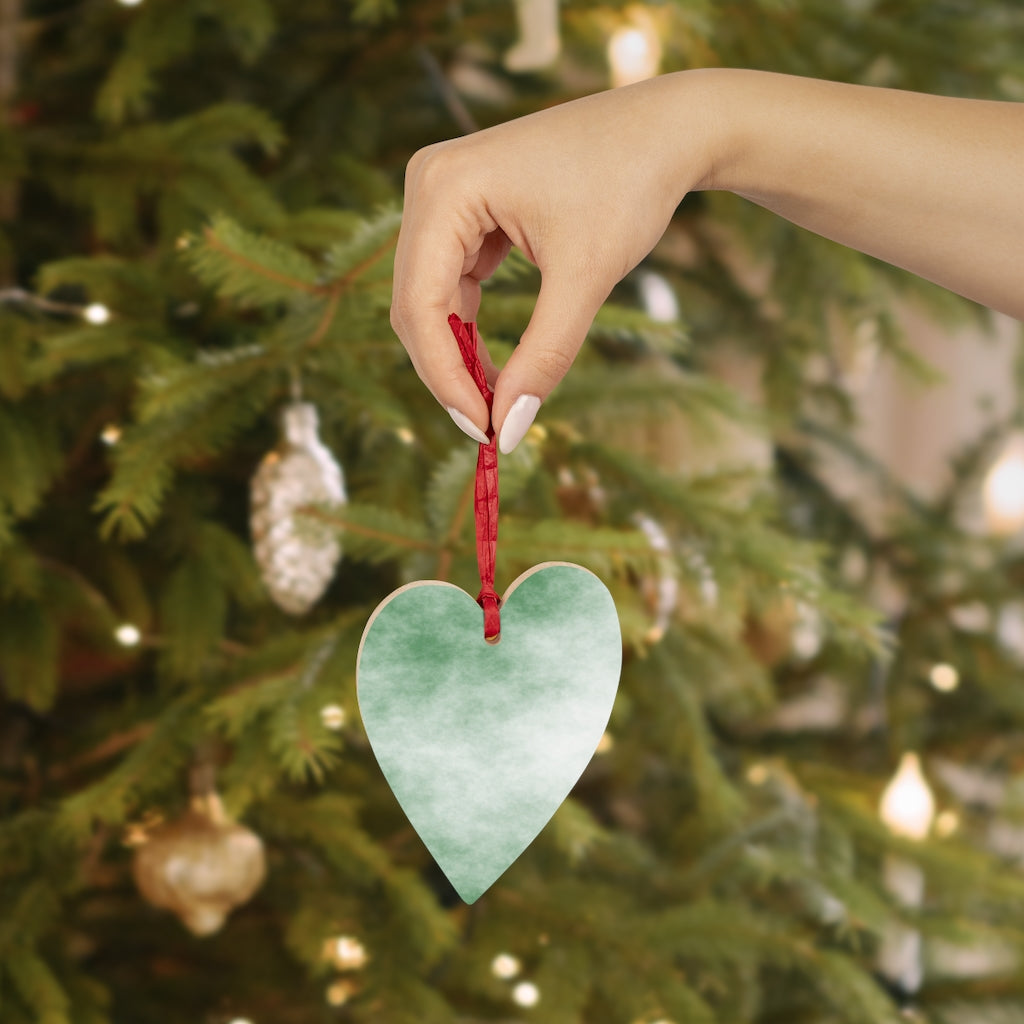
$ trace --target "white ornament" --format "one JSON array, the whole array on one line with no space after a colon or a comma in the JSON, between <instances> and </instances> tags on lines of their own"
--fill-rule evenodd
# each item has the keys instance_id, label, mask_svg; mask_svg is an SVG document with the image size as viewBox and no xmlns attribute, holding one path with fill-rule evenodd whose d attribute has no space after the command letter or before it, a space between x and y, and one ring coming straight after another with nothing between
<instances>
[{"instance_id":1,"label":"white ornament","mask_svg":"<svg viewBox=\"0 0 1024 1024\"><path fill-rule=\"evenodd\" d=\"M681 314L678 300L669 282L662 275L649 271L643 271L637 275L637 283L641 301L645 311L651 320L660 323L674 323L680 320Z\"/></svg>"},{"instance_id":2,"label":"white ornament","mask_svg":"<svg viewBox=\"0 0 1024 1024\"><path fill-rule=\"evenodd\" d=\"M642 590L654 615L654 621L647 634L648 642L657 643L664 635L670 625L672 616L678 606L679 584L671 558L672 552L670 539L661 525L644 513L636 513L632 518L636 526L645 534L653 550L661 557L661 570L656 578L646 578L641 581Z\"/></svg>"},{"instance_id":3,"label":"white ornament","mask_svg":"<svg viewBox=\"0 0 1024 1024\"><path fill-rule=\"evenodd\" d=\"M262 460L251 482L251 526L255 555L263 581L275 603L289 614L302 615L317 601L329 584L343 552L334 529L309 517L296 516L298 509L317 504L341 505L347 501L342 469L319 438L317 410L311 403L297 401L285 406L282 416L283 437L280 445Z\"/></svg>"},{"instance_id":4,"label":"white ornament","mask_svg":"<svg viewBox=\"0 0 1024 1024\"><path fill-rule=\"evenodd\" d=\"M504 63L508 71L519 72L538 70L548 66L557 58L561 47L558 16L558 0L516 0L516 9L520 40L505 54Z\"/></svg>"}]
</instances>

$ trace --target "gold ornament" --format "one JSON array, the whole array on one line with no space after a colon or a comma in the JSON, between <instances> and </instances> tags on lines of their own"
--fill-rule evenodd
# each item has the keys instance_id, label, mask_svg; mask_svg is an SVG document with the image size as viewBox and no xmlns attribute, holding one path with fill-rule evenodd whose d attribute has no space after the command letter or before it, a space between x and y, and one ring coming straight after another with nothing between
<instances>
[{"instance_id":1,"label":"gold ornament","mask_svg":"<svg viewBox=\"0 0 1024 1024\"><path fill-rule=\"evenodd\" d=\"M193 934L204 937L220 929L231 910L247 901L260 886L265 876L265 859L262 840L249 829L228 819L217 794L193 797L190 809L177 820L154 827L136 850L133 863L134 878L143 897L153 906L172 910Z\"/></svg>"},{"instance_id":2,"label":"gold ornament","mask_svg":"<svg viewBox=\"0 0 1024 1024\"><path fill-rule=\"evenodd\" d=\"M297 509L316 504L342 505L347 500L342 469L318 436L318 412L310 402L293 401L284 408L282 416L283 437L280 445L263 459L251 481L251 526L256 560L263 580L274 602L283 610L294 615L304 614L321 596L329 584L343 552L334 529L309 517L296 517Z\"/></svg>"}]
</instances>

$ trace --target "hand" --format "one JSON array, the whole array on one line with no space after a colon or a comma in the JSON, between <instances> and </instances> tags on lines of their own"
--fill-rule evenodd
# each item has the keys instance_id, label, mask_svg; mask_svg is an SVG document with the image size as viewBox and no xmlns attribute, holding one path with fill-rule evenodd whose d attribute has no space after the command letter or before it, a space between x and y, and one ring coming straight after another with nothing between
<instances>
[{"instance_id":1,"label":"hand","mask_svg":"<svg viewBox=\"0 0 1024 1024\"><path fill-rule=\"evenodd\" d=\"M499 375L486 352L480 352L495 392L491 419L502 451L510 451L525 434L540 405L570 367L596 313L616 283L653 249L686 191L701 186L709 169L708 108L700 72L687 72L584 98L418 152L407 167L404 217L396 254L392 323L423 381L462 429L480 441L489 425L485 404L468 376L446 322L450 311L475 321L480 301L480 283L494 272L514 244L541 270L542 283L533 316L517 348Z\"/></svg>"},{"instance_id":2,"label":"hand","mask_svg":"<svg viewBox=\"0 0 1024 1024\"><path fill-rule=\"evenodd\" d=\"M1024 209L1020 186L1024 154L1024 104L932 96L750 71L720 69L682 72L576 101L422 151L409 163L406 208L396 256L392 322L425 383L463 429L479 440L489 425L485 405L469 379L445 322L450 311L475 320L481 285L515 244L541 269L542 283L535 311L517 349L496 379L492 419L503 452L520 441L542 402L570 366L596 312L614 285L654 247L682 196L696 187L729 189L817 233L892 263L1023 320Z\"/></svg>"}]
</instances>

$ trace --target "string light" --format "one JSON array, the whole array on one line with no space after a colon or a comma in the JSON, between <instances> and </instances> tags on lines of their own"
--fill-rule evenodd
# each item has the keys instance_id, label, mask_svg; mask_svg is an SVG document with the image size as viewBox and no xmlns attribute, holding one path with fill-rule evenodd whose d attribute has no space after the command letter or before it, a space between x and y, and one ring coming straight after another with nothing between
<instances>
[{"instance_id":1,"label":"string light","mask_svg":"<svg viewBox=\"0 0 1024 1024\"><path fill-rule=\"evenodd\" d=\"M531 982L524 981L517 984L512 991L512 999L518 1005L525 1008L536 1006L540 999L540 991L536 985Z\"/></svg>"},{"instance_id":2,"label":"string light","mask_svg":"<svg viewBox=\"0 0 1024 1024\"><path fill-rule=\"evenodd\" d=\"M340 936L327 941L325 949L326 957L340 970L356 970L365 966L369 958L366 950L362 943L356 938L351 936Z\"/></svg>"},{"instance_id":3,"label":"string light","mask_svg":"<svg viewBox=\"0 0 1024 1024\"><path fill-rule=\"evenodd\" d=\"M902 757L897 771L883 793L880 805L880 816L888 828L896 835L919 841L927 838L935 813L934 797L921 771L919 756L908 751ZM880 973L907 993L915 993L921 986L924 975L921 935L917 930L895 919L885 921L877 956ZM921 907L924 898L925 880L923 871L917 864L903 857L887 853L882 864L882 881L887 891L904 907Z\"/></svg>"},{"instance_id":4,"label":"string light","mask_svg":"<svg viewBox=\"0 0 1024 1024\"><path fill-rule=\"evenodd\" d=\"M139 5L143 0L116 0L123 6L130 7Z\"/></svg>"},{"instance_id":5,"label":"string light","mask_svg":"<svg viewBox=\"0 0 1024 1024\"><path fill-rule=\"evenodd\" d=\"M983 500L985 516L989 530L996 535L1009 536L1019 531L1024 525L1024 439L1016 437L1011 439L986 475L983 486Z\"/></svg>"},{"instance_id":6,"label":"string light","mask_svg":"<svg viewBox=\"0 0 1024 1024\"><path fill-rule=\"evenodd\" d=\"M332 731L340 730L345 724L346 716L344 709L340 706L336 704L331 704L323 707L320 713L322 723L324 727Z\"/></svg>"},{"instance_id":7,"label":"string light","mask_svg":"<svg viewBox=\"0 0 1024 1024\"><path fill-rule=\"evenodd\" d=\"M112 446L116 444L120 441L122 434L121 428L116 424L111 423L104 427L100 434L100 438L103 443Z\"/></svg>"},{"instance_id":8,"label":"string light","mask_svg":"<svg viewBox=\"0 0 1024 1024\"><path fill-rule=\"evenodd\" d=\"M929 674L929 679L933 687L941 692L951 692L958 687L960 680L959 673L954 666L944 663L939 663L933 666Z\"/></svg>"},{"instance_id":9,"label":"string light","mask_svg":"<svg viewBox=\"0 0 1024 1024\"><path fill-rule=\"evenodd\" d=\"M329 1005L337 1007L345 1005L348 1000L350 995L349 986L343 981L337 981L328 986L325 995L326 1000Z\"/></svg>"},{"instance_id":10,"label":"string light","mask_svg":"<svg viewBox=\"0 0 1024 1024\"><path fill-rule=\"evenodd\" d=\"M104 305L100 303L91 303L82 310L82 316L88 322L95 325L101 325L107 323L110 319L110 310Z\"/></svg>"},{"instance_id":11,"label":"string light","mask_svg":"<svg viewBox=\"0 0 1024 1024\"><path fill-rule=\"evenodd\" d=\"M661 57L661 44L653 23L639 11L634 11L632 23L621 27L613 33L608 44L608 56L613 87L618 87L635 83L654 77L658 73Z\"/></svg>"},{"instance_id":12,"label":"string light","mask_svg":"<svg viewBox=\"0 0 1024 1024\"><path fill-rule=\"evenodd\" d=\"M923 840L930 830L935 812L934 796L922 773L918 755L908 751L902 757L898 770L884 791L880 803L880 818L894 834L916 840Z\"/></svg>"},{"instance_id":13,"label":"string light","mask_svg":"<svg viewBox=\"0 0 1024 1024\"><path fill-rule=\"evenodd\" d=\"M132 647L138 645L141 640L141 631L134 625L130 623L124 623L117 627L114 633L115 638L120 645L127 647Z\"/></svg>"},{"instance_id":14,"label":"string light","mask_svg":"<svg viewBox=\"0 0 1024 1024\"><path fill-rule=\"evenodd\" d=\"M517 976L521 969L521 964L518 958L513 955L506 953L500 953L492 960L491 967L491 971L497 977L504 980L509 980Z\"/></svg>"}]
</instances>

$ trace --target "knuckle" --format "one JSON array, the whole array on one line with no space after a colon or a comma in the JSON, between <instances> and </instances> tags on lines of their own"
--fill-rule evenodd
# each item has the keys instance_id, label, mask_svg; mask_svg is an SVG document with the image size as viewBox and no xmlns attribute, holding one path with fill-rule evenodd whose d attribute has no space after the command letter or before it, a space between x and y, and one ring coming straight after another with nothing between
<instances>
[{"instance_id":1,"label":"knuckle","mask_svg":"<svg viewBox=\"0 0 1024 1024\"><path fill-rule=\"evenodd\" d=\"M537 352L534 360L536 368L547 378L553 380L560 380L567 374L574 360L574 352L564 348L546 348Z\"/></svg>"},{"instance_id":2,"label":"knuckle","mask_svg":"<svg viewBox=\"0 0 1024 1024\"><path fill-rule=\"evenodd\" d=\"M429 191L447 177L450 163L450 143L442 142L427 146L415 152L407 164L406 175L406 189L413 187Z\"/></svg>"}]
</instances>

